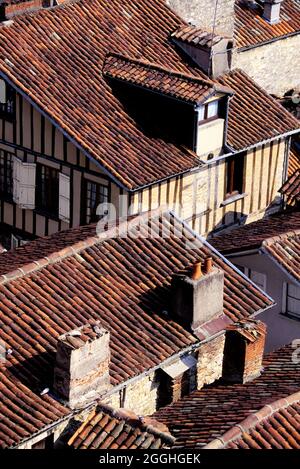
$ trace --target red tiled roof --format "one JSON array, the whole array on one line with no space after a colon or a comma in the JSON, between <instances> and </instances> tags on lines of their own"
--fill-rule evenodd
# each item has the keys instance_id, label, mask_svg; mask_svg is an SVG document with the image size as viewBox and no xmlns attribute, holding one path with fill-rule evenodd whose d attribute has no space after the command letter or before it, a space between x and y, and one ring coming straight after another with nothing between
<instances>
[{"instance_id":1,"label":"red tiled roof","mask_svg":"<svg viewBox=\"0 0 300 469\"><path fill-rule=\"evenodd\" d=\"M216 92L232 94L232 90L218 84L208 79L198 78L194 76L177 72L146 61L136 60L116 54L111 54L105 59L103 70L104 76L121 80L131 84L138 85L157 92L168 95L189 103L197 105L204 101Z\"/></svg>"},{"instance_id":2,"label":"red tiled roof","mask_svg":"<svg viewBox=\"0 0 300 469\"><path fill-rule=\"evenodd\" d=\"M8 370L1 366L0 371L0 405L1 409L0 424L0 448L10 447L31 436L49 425L59 421L69 414L70 411L63 406L48 394L40 395L42 390L41 386L37 392L33 391L22 382L22 372L19 373L20 377L15 376L14 370ZM29 350L30 345L26 346Z\"/></svg>"},{"instance_id":3,"label":"red tiled roof","mask_svg":"<svg viewBox=\"0 0 300 469\"><path fill-rule=\"evenodd\" d=\"M274 40L293 34L300 33L300 6L297 0L282 0L280 15L281 21L275 24L270 24L269 22L262 18L263 6L255 2L248 2L244 0L237 0L235 8L235 39L237 47L241 48L258 45L258 44Z\"/></svg>"},{"instance_id":4,"label":"red tiled roof","mask_svg":"<svg viewBox=\"0 0 300 469\"><path fill-rule=\"evenodd\" d=\"M184 25L177 30L171 34L171 37L176 40L195 46L204 47L210 47L220 42L224 38L217 35L212 35L214 33L205 31L201 28L190 25Z\"/></svg>"},{"instance_id":5,"label":"red tiled roof","mask_svg":"<svg viewBox=\"0 0 300 469\"><path fill-rule=\"evenodd\" d=\"M139 418L134 414L123 409L115 410L109 406L100 403L90 414L80 427L68 441L68 445L75 449L105 449L109 450L118 449L156 449L169 448L174 444L174 439L169 433L166 427L153 419L145 418Z\"/></svg>"},{"instance_id":6,"label":"red tiled roof","mask_svg":"<svg viewBox=\"0 0 300 469\"><path fill-rule=\"evenodd\" d=\"M214 264L225 272L224 302L224 318L219 325L212 324L213 331L217 325L221 331L225 323L248 317L270 306L272 302L203 240L193 235L181 222L168 213L152 213L149 221L146 214L128 221L130 231L134 236L121 237L127 223L120 224L116 230L96 236L94 226L71 230L35 241L1 256L0 299L0 338L13 353L8 354L6 368L34 392L40 393L41 386L51 388L53 376L57 339L60 335L94 321L100 321L102 327L110 331L111 362L110 367L111 384L116 385L158 365L167 358L207 337L210 330L203 327L197 336L189 332L169 315L163 313L169 309L172 274L187 270L197 260L212 256ZM17 425L9 409L12 404L6 399L1 402L1 412L10 416L13 426ZM170 232L170 236L161 237L157 234ZM148 237L150 227L155 236ZM21 436L16 435L15 443L21 440ZM6 445L4 438L0 444ZM193 249L189 249L191 240Z\"/></svg>"},{"instance_id":7,"label":"red tiled roof","mask_svg":"<svg viewBox=\"0 0 300 469\"><path fill-rule=\"evenodd\" d=\"M270 257L293 277L296 281L300 282L300 228L299 230L290 232L276 237L270 238L264 241L263 246L263 251L267 253Z\"/></svg>"},{"instance_id":8,"label":"red tiled roof","mask_svg":"<svg viewBox=\"0 0 300 469\"><path fill-rule=\"evenodd\" d=\"M300 170L300 155L296 148L294 147L292 147L290 151L289 160L288 171L288 175L289 177L292 176L295 171Z\"/></svg>"},{"instance_id":9,"label":"red tiled roof","mask_svg":"<svg viewBox=\"0 0 300 469\"><path fill-rule=\"evenodd\" d=\"M218 439L213 441L204 448L207 449L300 449L300 392L297 393L269 404L248 417L237 426L232 428Z\"/></svg>"},{"instance_id":10,"label":"red tiled roof","mask_svg":"<svg viewBox=\"0 0 300 469\"><path fill-rule=\"evenodd\" d=\"M300 230L300 212L296 211L287 211L279 213L249 224L228 231L224 234L211 239L210 242L213 246L225 255L231 253L260 248L267 239L275 237L279 237L295 230Z\"/></svg>"},{"instance_id":11,"label":"red tiled roof","mask_svg":"<svg viewBox=\"0 0 300 469\"><path fill-rule=\"evenodd\" d=\"M169 68L184 74L190 74L207 79L199 70L185 63L170 40L170 34L184 24L166 5L164 0L110 0L109 5L103 0L80 0L16 18L10 26L0 27L0 70L16 87L26 95L74 141L79 145L122 185L131 190L189 170L198 166L198 159L193 152L172 142L146 135L138 124L126 111L102 75L103 62L108 53L119 53L164 66L167 60ZM272 138L299 128L300 123L241 72L234 72L223 80L235 84L236 96L231 100L228 136L228 143L236 150L256 144L263 138ZM218 82L228 87L232 84Z\"/></svg>"},{"instance_id":12,"label":"red tiled roof","mask_svg":"<svg viewBox=\"0 0 300 469\"><path fill-rule=\"evenodd\" d=\"M297 202L300 202L300 168L294 172L284 184L279 191L281 193L284 195L288 204L293 205Z\"/></svg>"},{"instance_id":13,"label":"red tiled roof","mask_svg":"<svg viewBox=\"0 0 300 469\"><path fill-rule=\"evenodd\" d=\"M287 346L267 355L264 360L264 368L262 374L254 380L245 384L228 384L216 383L194 392L171 405L161 409L154 414L154 418L166 424L176 440L174 447L192 448L198 446L204 446L216 438L221 438L226 431L243 421L247 417L260 409L267 404L271 404L274 400L286 398L295 392L299 392L300 365L291 358L295 348Z\"/></svg>"}]
</instances>

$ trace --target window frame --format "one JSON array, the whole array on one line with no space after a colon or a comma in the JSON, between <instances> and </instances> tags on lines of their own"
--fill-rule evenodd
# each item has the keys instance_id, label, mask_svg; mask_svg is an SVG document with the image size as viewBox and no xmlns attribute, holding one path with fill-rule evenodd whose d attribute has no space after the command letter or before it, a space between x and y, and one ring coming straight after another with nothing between
<instances>
[{"instance_id":1,"label":"window frame","mask_svg":"<svg viewBox=\"0 0 300 469\"><path fill-rule=\"evenodd\" d=\"M5 85L5 93L6 97L5 102L0 103L0 119L3 119L9 121L14 121L16 117L16 92L14 88L4 80L0 78L3 81Z\"/></svg>"},{"instance_id":2,"label":"window frame","mask_svg":"<svg viewBox=\"0 0 300 469\"><path fill-rule=\"evenodd\" d=\"M35 210L43 215L53 219L58 220L59 218L59 169L41 163L37 163L36 166L36 206ZM50 199L52 199L50 203L49 202ZM43 176L43 171L45 172ZM55 177L52 175L55 174Z\"/></svg>"},{"instance_id":3,"label":"window frame","mask_svg":"<svg viewBox=\"0 0 300 469\"><path fill-rule=\"evenodd\" d=\"M288 282L284 282L283 287L283 314L293 319L300 320L300 298L296 298L292 296L289 295L289 286L293 286L294 288L298 288L300 293L300 287ZM289 311L288 302L289 298L290 298L298 302L299 302L299 314L292 312Z\"/></svg>"},{"instance_id":4,"label":"window frame","mask_svg":"<svg viewBox=\"0 0 300 469\"><path fill-rule=\"evenodd\" d=\"M87 178L83 177L82 179L81 212L81 225L85 225L97 222L102 218L96 215L97 206L101 203L108 203L110 199L110 190L109 185L107 185L91 180ZM97 195L103 195L107 200L102 200L96 202L96 209L92 209L88 205L89 201L91 198L88 193L89 191L89 185L93 185L96 186L96 190L98 189ZM106 194L100 194L101 189L105 189ZM90 211L90 213L87 212Z\"/></svg>"},{"instance_id":5,"label":"window frame","mask_svg":"<svg viewBox=\"0 0 300 469\"><path fill-rule=\"evenodd\" d=\"M245 173L245 168L246 152L241 154L232 156L227 159L226 163L226 172L225 195L225 200L244 193L244 187L245 183L244 179Z\"/></svg>"},{"instance_id":6,"label":"window frame","mask_svg":"<svg viewBox=\"0 0 300 469\"><path fill-rule=\"evenodd\" d=\"M219 118L220 101L221 100L217 99L206 103L205 103L199 107L198 114L199 115L198 124L201 125L204 123L209 122L215 120ZM209 106L213 104L217 104L217 113L210 117L208 117L209 111ZM200 117L200 109L202 110L203 108L203 115L204 116Z\"/></svg>"},{"instance_id":7,"label":"window frame","mask_svg":"<svg viewBox=\"0 0 300 469\"><path fill-rule=\"evenodd\" d=\"M0 152L0 193L1 197L9 201L13 201L13 159L14 155L11 153L1 149ZM3 188L2 185L2 170L3 172ZM8 178L11 180L8 182Z\"/></svg>"}]
</instances>

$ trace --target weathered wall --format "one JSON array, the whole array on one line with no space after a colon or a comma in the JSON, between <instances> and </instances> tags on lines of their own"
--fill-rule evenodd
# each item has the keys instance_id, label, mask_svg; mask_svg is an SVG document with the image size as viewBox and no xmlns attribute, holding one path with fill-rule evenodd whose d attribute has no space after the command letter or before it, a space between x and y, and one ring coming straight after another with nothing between
<instances>
[{"instance_id":1,"label":"weathered wall","mask_svg":"<svg viewBox=\"0 0 300 469\"><path fill-rule=\"evenodd\" d=\"M261 86L269 92L278 96L282 96L286 91L300 87L300 33L298 35L276 41L268 44L243 51L235 51L233 55L232 64L232 68L239 68L243 70Z\"/></svg>"},{"instance_id":2,"label":"weathered wall","mask_svg":"<svg viewBox=\"0 0 300 469\"><path fill-rule=\"evenodd\" d=\"M136 193L131 197L132 213L154 209L162 205L167 205L192 226L194 230L203 235L207 234L216 229L220 230L241 223L247 223L263 217L266 211L278 210L280 198L277 190L282 186L285 151L285 141L279 140L272 143L260 146L248 152L245 159L243 194L237 199L230 202L225 201L226 187L226 170L227 160L223 159L207 165L196 171L169 180L160 184L157 184Z\"/></svg>"},{"instance_id":3,"label":"weathered wall","mask_svg":"<svg viewBox=\"0 0 300 469\"><path fill-rule=\"evenodd\" d=\"M209 31L213 29L213 19L214 19L216 0L166 0L167 5L171 7L178 15L186 21L201 27L206 30ZM234 20L234 8L235 0L219 0L218 5L216 19L216 33L232 36L233 34Z\"/></svg>"},{"instance_id":4,"label":"weathered wall","mask_svg":"<svg viewBox=\"0 0 300 469\"><path fill-rule=\"evenodd\" d=\"M284 282L290 282L290 280L266 255L253 254L253 255L238 257L231 257L230 261L234 263L237 267L245 267L266 275L266 291L269 295L277 303L273 307L259 315L258 318L267 325L267 334L266 339L265 352L275 350L284 345L289 344L295 339L300 339L300 321L295 319L290 318L282 314L283 288Z\"/></svg>"}]
</instances>

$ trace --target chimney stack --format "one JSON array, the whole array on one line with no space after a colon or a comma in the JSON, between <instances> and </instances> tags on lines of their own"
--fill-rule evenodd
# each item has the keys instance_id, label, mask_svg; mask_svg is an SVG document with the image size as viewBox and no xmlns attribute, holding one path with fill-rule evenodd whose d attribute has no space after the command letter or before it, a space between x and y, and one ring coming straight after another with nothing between
<instances>
[{"instance_id":1,"label":"chimney stack","mask_svg":"<svg viewBox=\"0 0 300 469\"><path fill-rule=\"evenodd\" d=\"M226 331L226 335L223 360L223 368L222 379L227 382L232 383L239 383L243 384L254 379L259 376L261 372L266 334L266 325L261 321L250 319L245 319L228 327Z\"/></svg>"},{"instance_id":2,"label":"chimney stack","mask_svg":"<svg viewBox=\"0 0 300 469\"><path fill-rule=\"evenodd\" d=\"M275 24L279 22L280 20L280 14L281 4L283 0L265 0L264 3L263 18L271 24Z\"/></svg>"},{"instance_id":3,"label":"chimney stack","mask_svg":"<svg viewBox=\"0 0 300 469\"><path fill-rule=\"evenodd\" d=\"M204 263L203 270L200 262L195 263L190 276L181 274L173 276L172 285L172 308L173 314L179 318L185 326L194 331L201 325L219 316L223 313L224 279L224 272L217 268L212 266L212 258L207 258Z\"/></svg>"},{"instance_id":4,"label":"chimney stack","mask_svg":"<svg viewBox=\"0 0 300 469\"><path fill-rule=\"evenodd\" d=\"M110 360L110 352L109 345L110 333L101 327L99 321L95 323L87 325L62 335L58 339L56 358L56 364L54 372L54 391L67 401L68 405L73 409L89 402L110 388L109 368Z\"/></svg>"}]
</instances>

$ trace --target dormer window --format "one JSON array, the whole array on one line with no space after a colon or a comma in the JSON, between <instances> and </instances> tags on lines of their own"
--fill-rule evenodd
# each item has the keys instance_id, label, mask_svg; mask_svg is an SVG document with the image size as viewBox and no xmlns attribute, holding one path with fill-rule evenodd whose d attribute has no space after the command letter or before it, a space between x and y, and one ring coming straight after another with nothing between
<instances>
[{"instance_id":1,"label":"dormer window","mask_svg":"<svg viewBox=\"0 0 300 469\"><path fill-rule=\"evenodd\" d=\"M0 79L0 118L7 120L11 120L14 119L15 111L15 92L13 88L2 79Z\"/></svg>"},{"instance_id":2,"label":"dormer window","mask_svg":"<svg viewBox=\"0 0 300 469\"><path fill-rule=\"evenodd\" d=\"M211 120L216 119L218 118L219 106L219 100L215 100L198 107L198 118L199 122Z\"/></svg>"}]
</instances>

